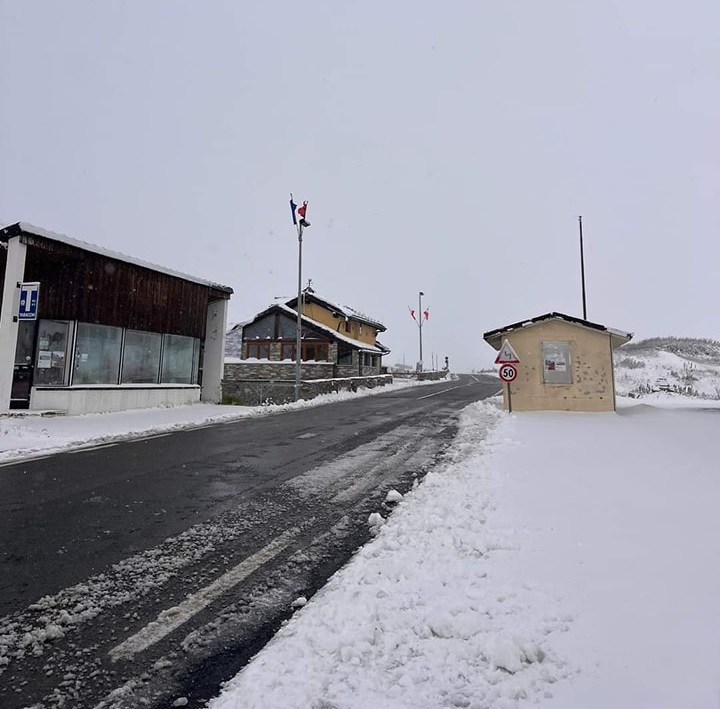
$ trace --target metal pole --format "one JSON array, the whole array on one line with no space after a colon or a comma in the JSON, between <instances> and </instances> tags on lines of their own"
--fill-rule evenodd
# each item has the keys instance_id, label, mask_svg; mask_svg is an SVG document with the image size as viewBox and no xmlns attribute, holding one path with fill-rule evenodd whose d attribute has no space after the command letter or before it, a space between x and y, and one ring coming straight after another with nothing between
<instances>
[{"instance_id":1,"label":"metal pole","mask_svg":"<svg viewBox=\"0 0 720 709\"><path fill-rule=\"evenodd\" d=\"M301 321L302 311L302 242L303 228L302 224L298 224L298 280L297 303L296 343L295 389L295 401L300 400L301 382L301 355L302 325Z\"/></svg>"},{"instance_id":2,"label":"metal pole","mask_svg":"<svg viewBox=\"0 0 720 709\"><path fill-rule=\"evenodd\" d=\"M418 319L419 333L419 364L420 372L424 371L423 370L423 356L422 333L423 317L421 301L422 297L425 294L421 291L419 294Z\"/></svg>"},{"instance_id":3,"label":"metal pole","mask_svg":"<svg viewBox=\"0 0 720 709\"><path fill-rule=\"evenodd\" d=\"M582 216L578 216L579 226L580 246L581 268L582 296L583 312L583 319L587 320L586 294L585 281L584 253L582 221Z\"/></svg>"},{"instance_id":4,"label":"metal pole","mask_svg":"<svg viewBox=\"0 0 720 709\"><path fill-rule=\"evenodd\" d=\"M508 402L508 413L512 412L511 391L511 382L507 382Z\"/></svg>"}]
</instances>

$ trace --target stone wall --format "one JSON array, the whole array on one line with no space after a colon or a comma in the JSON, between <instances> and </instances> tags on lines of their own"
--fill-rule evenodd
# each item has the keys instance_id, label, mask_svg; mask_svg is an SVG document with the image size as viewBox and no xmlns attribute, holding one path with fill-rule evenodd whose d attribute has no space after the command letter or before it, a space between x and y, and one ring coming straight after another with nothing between
<instances>
[{"instance_id":1,"label":"stone wall","mask_svg":"<svg viewBox=\"0 0 720 709\"><path fill-rule=\"evenodd\" d=\"M225 364L225 377L222 384L223 396L223 403L253 406L257 405L287 403L295 400L294 363L249 362ZM320 394L363 388L373 388L377 386L383 386L392 382L392 375L340 378L308 376L311 371L316 374L322 368L333 367L328 363L303 363L300 395L302 399L309 400ZM261 378L256 376L250 377L244 376L250 373L264 373L284 374L284 376ZM276 370L268 369L268 365L275 366ZM277 367L284 368L280 372Z\"/></svg>"}]
</instances>

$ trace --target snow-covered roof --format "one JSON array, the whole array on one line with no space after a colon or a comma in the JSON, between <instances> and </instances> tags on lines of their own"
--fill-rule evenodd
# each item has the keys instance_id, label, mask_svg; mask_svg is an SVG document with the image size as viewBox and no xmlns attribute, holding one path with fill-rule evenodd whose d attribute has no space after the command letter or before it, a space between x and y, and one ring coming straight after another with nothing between
<instances>
[{"instance_id":1,"label":"snow-covered roof","mask_svg":"<svg viewBox=\"0 0 720 709\"><path fill-rule=\"evenodd\" d=\"M308 317L305 315L301 315L301 321L315 329L325 332L333 337L333 339L344 342L363 352L382 355L388 354L390 350L382 345L377 347L342 334L318 321ZM263 312L267 312L272 308L277 308L293 318L297 318L297 311L294 309L284 304L275 304Z\"/></svg>"},{"instance_id":2,"label":"snow-covered roof","mask_svg":"<svg viewBox=\"0 0 720 709\"><path fill-rule=\"evenodd\" d=\"M632 339L633 334L611 328L576 317L557 312L551 312L530 319L521 321L484 333L483 337L494 349L499 350L502 345L502 336L512 331L528 327L532 327L549 320L562 320L579 326L601 331L606 332L611 336L613 346L616 347L625 343Z\"/></svg>"},{"instance_id":3,"label":"snow-covered roof","mask_svg":"<svg viewBox=\"0 0 720 709\"><path fill-rule=\"evenodd\" d=\"M308 301L313 301L333 312L335 312L346 319L352 319L364 323L373 327L382 332L387 329L380 321L369 316L347 305L339 305L335 303L317 295L314 291L311 292L306 292L304 297ZM293 297L284 304L292 308L297 302L297 297Z\"/></svg>"},{"instance_id":4,"label":"snow-covered roof","mask_svg":"<svg viewBox=\"0 0 720 709\"><path fill-rule=\"evenodd\" d=\"M93 253L171 276L210 287L232 295L233 289L227 286L173 270L86 242L69 237L65 235L49 231L25 222L19 222L0 229L0 241L6 241L10 237L23 233L36 236L61 243Z\"/></svg>"}]
</instances>

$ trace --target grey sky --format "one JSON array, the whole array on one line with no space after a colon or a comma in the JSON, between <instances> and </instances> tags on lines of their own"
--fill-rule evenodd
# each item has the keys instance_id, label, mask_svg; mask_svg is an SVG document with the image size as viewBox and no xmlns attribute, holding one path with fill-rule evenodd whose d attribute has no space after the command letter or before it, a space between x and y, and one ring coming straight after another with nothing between
<instances>
[{"instance_id":1,"label":"grey sky","mask_svg":"<svg viewBox=\"0 0 720 709\"><path fill-rule=\"evenodd\" d=\"M269 2L27 2L0 0L0 223L24 221L234 287L229 320L247 319L279 296L293 296L297 286L297 239L290 220L288 193L310 201L304 245L304 274L323 296L366 312L388 325L383 341L394 350L385 363L417 360L418 332L408 312L422 289L432 317L423 331L425 358L448 355L457 371L483 366L494 358L481 332L552 310L581 315L577 215L584 217L589 319L645 336L668 334L720 338L718 236L720 224L720 6L715 2L532 0L525 2Z\"/></svg>"}]
</instances>

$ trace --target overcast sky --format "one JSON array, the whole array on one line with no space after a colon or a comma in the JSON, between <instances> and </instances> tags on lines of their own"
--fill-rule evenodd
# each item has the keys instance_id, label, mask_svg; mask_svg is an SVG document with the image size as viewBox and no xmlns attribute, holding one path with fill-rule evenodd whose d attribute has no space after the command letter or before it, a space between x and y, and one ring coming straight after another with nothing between
<instances>
[{"instance_id":1,"label":"overcast sky","mask_svg":"<svg viewBox=\"0 0 720 709\"><path fill-rule=\"evenodd\" d=\"M668 335L720 338L718 291L720 284L720 6L717 1L611 0L590 3L567 0L408 2L292 2L0 0L0 224L23 221L234 287L229 321L246 320L280 296L293 297L297 288L297 241L288 206L289 191L309 204L302 270L320 295L365 312L387 325L383 340L393 351L386 363L417 361L419 330L408 314L423 290L431 318L423 329L424 359L448 356L456 372L484 366L495 357L482 332L553 310L582 316L577 215L583 214L589 319L643 336Z\"/></svg>"}]
</instances>

